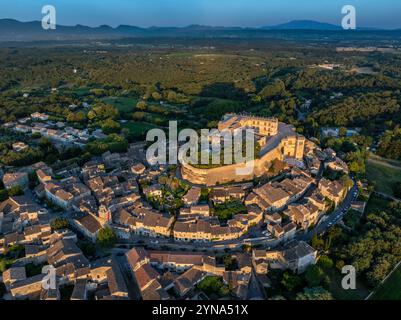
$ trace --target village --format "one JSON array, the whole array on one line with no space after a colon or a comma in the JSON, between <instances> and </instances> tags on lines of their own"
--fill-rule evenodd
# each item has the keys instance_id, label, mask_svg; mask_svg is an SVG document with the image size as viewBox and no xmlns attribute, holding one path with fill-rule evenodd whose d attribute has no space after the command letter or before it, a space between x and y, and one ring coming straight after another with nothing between
<instances>
[{"instance_id":1,"label":"village","mask_svg":"<svg viewBox=\"0 0 401 320\"><path fill-rule=\"evenodd\" d=\"M31 299L58 300L69 287L71 300L104 299L133 299L156 300L181 299L206 299L201 284L211 278L220 281L222 288L227 288L220 297L229 296L239 299L265 298L265 289L271 285L268 275L270 269L289 270L299 274L318 261L318 252L308 244L309 235L324 222L328 227L342 222L335 209L341 206L356 204L355 183L349 174L347 165L330 149L322 150L313 142L293 133L292 129L274 119L265 119L233 115L224 117L218 126L251 126L259 131L258 140L262 145L264 172L258 167L252 179L245 181L227 181L223 179L220 183L202 183L196 175L180 174L178 166L150 165L146 159L146 143L132 143L124 154L107 152L83 164L55 170L43 162L15 170L7 168L1 177L6 190L22 190L0 204L0 253L11 257L1 278L5 286L7 299ZM61 124L46 123L47 119L45 114L33 114L29 120L31 126L26 125L27 119L19 119L17 124L5 124L27 134L39 133L57 143L84 143L90 133L66 127ZM56 269L57 284L56 288L42 288L45 275L39 268L49 264ZM108 250L98 249L99 241L106 233L113 242ZM92 245L97 253L87 257L80 245L83 241ZM228 253L232 256L229 264L221 258ZM330 179L325 172L331 172L338 179ZM38 180L32 184L32 175ZM106 254L98 256L99 251ZM51 129L54 125L60 129Z\"/></svg>"},{"instance_id":2,"label":"village","mask_svg":"<svg viewBox=\"0 0 401 320\"><path fill-rule=\"evenodd\" d=\"M90 133L87 129L82 130L67 126L65 122L57 121L57 122L49 120L49 115L42 113L36 112L27 117L18 119L17 122L8 122L2 125L4 128L11 129L18 133L29 134L37 134L47 138L59 146L70 146L83 147L91 137L97 139L105 138L106 136L101 129L97 129ZM17 150L25 147L24 145L16 146Z\"/></svg>"}]
</instances>

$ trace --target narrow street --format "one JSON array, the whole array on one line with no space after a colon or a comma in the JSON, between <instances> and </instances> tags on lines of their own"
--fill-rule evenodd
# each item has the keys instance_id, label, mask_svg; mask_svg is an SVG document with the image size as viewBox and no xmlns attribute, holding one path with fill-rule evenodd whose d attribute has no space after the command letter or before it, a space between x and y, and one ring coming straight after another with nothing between
<instances>
[{"instance_id":1,"label":"narrow street","mask_svg":"<svg viewBox=\"0 0 401 320\"><path fill-rule=\"evenodd\" d=\"M119 253L117 254L113 254L113 260L117 261L121 270L123 276L127 287L130 300L141 300L141 296L140 291L136 282L133 278L127 259L125 255L126 254Z\"/></svg>"}]
</instances>

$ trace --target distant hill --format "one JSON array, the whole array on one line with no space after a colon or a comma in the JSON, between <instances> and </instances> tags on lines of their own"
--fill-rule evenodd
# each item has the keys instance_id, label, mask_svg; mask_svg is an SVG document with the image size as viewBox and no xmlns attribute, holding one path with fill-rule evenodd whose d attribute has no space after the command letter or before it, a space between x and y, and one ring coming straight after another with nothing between
<instances>
[{"instance_id":1,"label":"distant hill","mask_svg":"<svg viewBox=\"0 0 401 320\"><path fill-rule=\"evenodd\" d=\"M339 26L333 24L317 22L318 21L306 20L295 20L287 23L281 24L274 26L270 26L262 27L263 29L278 30L341 30L343 29Z\"/></svg>"},{"instance_id":2,"label":"distant hill","mask_svg":"<svg viewBox=\"0 0 401 320\"><path fill-rule=\"evenodd\" d=\"M328 31L340 33L344 31L338 26L330 24L307 20L297 20L274 26L269 26L258 28L226 27L220 27L196 25L192 25L185 27L157 27L143 28L135 26L121 25L115 28L106 25L102 25L98 27L90 27L82 25L68 26L58 25L56 30L43 30L40 21L22 22L11 19L0 19L0 42L13 41L20 41L21 42L50 40L54 41L110 39L131 38L179 37L202 38L265 38L269 37L274 38L283 38L283 32L292 33L292 37L296 39L305 35L297 34L301 30L312 32L317 34ZM368 31L366 28L361 30ZM369 29L370 32L375 30Z\"/></svg>"}]
</instances>

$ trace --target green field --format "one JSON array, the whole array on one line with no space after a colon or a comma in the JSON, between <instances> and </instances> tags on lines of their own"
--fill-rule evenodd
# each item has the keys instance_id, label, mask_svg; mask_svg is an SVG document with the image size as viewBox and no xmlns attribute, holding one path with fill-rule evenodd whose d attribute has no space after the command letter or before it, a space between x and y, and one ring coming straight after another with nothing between
<instances>
[{"instance_id":1,"label":"green field","mask_svg":"<svg viewBox=\"0 0 401 320\"><path fill-rule=\"evenodd\" d=\"M401 264L394 272L377 290L372 296L369 300L401 300Z\"/></svg>"},{"instance_id":2,"label":"green field","mask_svg":"<svg viewBox=\"0 0 401 320\"><path fill-rule=\"evenodd\" d=\"M72 92L78 96L81 97L85 96L90 94L90 89L85 87L80 87L82 88L74 89Z\"/></svg>"},{"instance_id":3,"label":"green field","mask_svg":"<svg viewBox=\"0 0 401 320\"><path fill-rule=\"evenodd\" d=\"M401 164L397 167L397 162L376 157L372 157L367 160L366 171L367 179L375 184L376 191L384 193L393 196L393 187L396 182L401 182Z\"/></svg>"},{"instance_id":4,"label":"green field","mask_svg":"<svg viewBox=\"0 0 401 320\"><path fill-rule=\"evenodd\" d=\"M92 89L88 87L73 87L65 86L59 88L59 93L62 94L70 95L71 94L75 95L79 98L81 98L87 96L91 94L90 90Z\"/></svg>"},{"instance_id":5,"label":"green field","mask_svg":"<svg viewBox=\"0 0 401 320\"><path fill-rule=\"evenodd\" d=\"M384 284L380 286L370 299L373 300L398 299L401 299L401 265L387 280ZM390 201L379 197L372 194L368 202L365 212L366 215L370 213L381 211L385 210L389 206Z\"/></svg>"},{"instance_id":6,"label":"green field","mask_svg":"<svg viewBox=\"0 0 401 320\"><path fill-rule=\"evenodd\" d=\"M117 108L121 113L127 113L134 112L138 99L134 97L110 97L102 99L105 103L110 104Z\"/></svg>"},{"instance_id":7,"label":"green field","mask_svg":"<svg viewBox=\"0 0 401 320\"><path fill-rule=\"evenodd\" d=\"M388 209L388 206L391 201L378 196L379 195L372 194L370 197L366 207L365 210L364 214L367 215L371 213L375 213L379 211L382 211Z\"/></svg>"},{"instance_id":8,"label":"green field","mask_svg":"<svg viewBox=\"0 0 401 320\"><path fill-rule=\"evenodd\" d=\"M136 137L140 138L144 138L146 135L147 131L151 129L155 128L157 127L153 125L148 123L140 122L128 122L124 124L123 123L122 128L126 128L129 129L132 134Z\"/></svg>"}]
</instances>

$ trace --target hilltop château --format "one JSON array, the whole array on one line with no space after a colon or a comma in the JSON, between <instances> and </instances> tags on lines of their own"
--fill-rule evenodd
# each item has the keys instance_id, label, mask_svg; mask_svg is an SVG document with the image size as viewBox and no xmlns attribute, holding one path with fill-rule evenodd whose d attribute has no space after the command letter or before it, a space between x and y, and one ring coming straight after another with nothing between
<instances>
[{"instance_id":1,"label":"hilltop ch\u00e2teau","mask_svg":"<svg viewBox=\"0 0 401 320\"><path fill-rule=\"evenodd\" d=\"M183 178L193 183L211 186L224 183L233 182L240 182L250 180L256 177L262 176L269 169L272 162L277 159L282 161L289 158L302 160L304 155L304 150L306 138L296 133L295 128L291 125L279 122L277 118L269 118L240 114L226 114L218 124L218 130L233 130L251 128L255 130L255 138L260 147L260 153L258 158L253 161L254 166L252 172L246 175L238 175L238 169L245 168L246 164L242 163L207 169L196 168L188 164L183 164L181 170Z\"/></svg>"},{"instance_id":2,"label":"hilltop ch\u00e2teau","mask_svg":"<svg viewBox=\"0 0 401 320\"><path fill-rule=\"evenodd\" d=\"M247 115L226 114L218 124L218 128L221 132L226 129L233 130L241 128L250 128L254 129L256 134L263 136L273 136L278 135L279 123L277 118L270 118Z\"/></svg>"}]
</instances>

